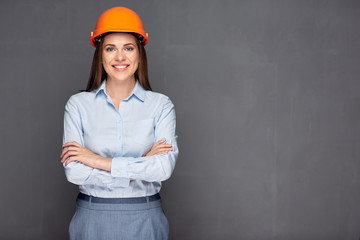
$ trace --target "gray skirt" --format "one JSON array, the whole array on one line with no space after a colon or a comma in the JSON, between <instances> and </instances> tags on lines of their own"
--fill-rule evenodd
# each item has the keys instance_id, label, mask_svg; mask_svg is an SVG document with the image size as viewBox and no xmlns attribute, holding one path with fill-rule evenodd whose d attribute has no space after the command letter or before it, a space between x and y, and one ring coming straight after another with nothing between
<instances>
[{"instance_id":1,"label":"gray skirt","mask_svg":"<svg viewBox=\"0 0 360 240\"><path fill-rule=\"evenodd\" d=\"M169 233L169 227L167 219L163 211L162 204L160 197L156 195L149 197L125 199L106 199L91 197L80 194L76 201L76 210L69 227L70 240L133 240L167 240Z\"/></svg>"}]
</instances>

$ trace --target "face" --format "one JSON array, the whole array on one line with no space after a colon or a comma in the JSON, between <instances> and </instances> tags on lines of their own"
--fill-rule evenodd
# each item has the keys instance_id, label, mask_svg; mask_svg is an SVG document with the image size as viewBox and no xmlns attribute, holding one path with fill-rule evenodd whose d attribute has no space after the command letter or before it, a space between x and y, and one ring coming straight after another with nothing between
<instances>
[{"instance_id":1,"label":"face","mask_svg":"<svg viewBox=\"0 0 360 240\"><path fill-rule=\"evenodd\" d=\"M112 33L105 36L104 38L102 54L102 62L104 69L108 75L107 79L111 81L135 81L135 77L134 74L138 68L139 64L139 51L137 47L137 42L136 38L132 35L127 33Z\"/></svg>"}]
</instances>

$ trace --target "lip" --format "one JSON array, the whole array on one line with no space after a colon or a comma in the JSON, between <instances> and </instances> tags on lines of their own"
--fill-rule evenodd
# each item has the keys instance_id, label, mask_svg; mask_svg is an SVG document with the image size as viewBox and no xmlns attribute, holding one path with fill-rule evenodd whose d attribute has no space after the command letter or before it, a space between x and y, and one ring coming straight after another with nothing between
<instances>
[{"instance_id":1,"label":"lip","mask_svg":"<svg viewBox=\"0 0 360 240\"><path fill-rule=\"evenodd\" d=\"M122 65L115 64L117 65L112 65L112 66L115 71L121 72L126 70L130 65L126 64L120 64Z\"/></svg>"}]
</instances>

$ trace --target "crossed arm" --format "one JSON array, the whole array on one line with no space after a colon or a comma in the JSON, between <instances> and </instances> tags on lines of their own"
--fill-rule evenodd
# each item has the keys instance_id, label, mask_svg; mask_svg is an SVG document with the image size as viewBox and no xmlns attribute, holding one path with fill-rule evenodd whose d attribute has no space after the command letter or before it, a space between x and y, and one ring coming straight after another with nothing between
<instances>
[{"instance_id":1,"label":"crossed arm","mask_svg":"<svg viewBox=\"0 0 360 240\"><path fill-rule=\"evenodd\" d=\"M63 145L63 150L60 157L62 163L66 162L65 165L66 166L70 163L76 161L80 162L92 168L103 170L110 172L111 168L112 158L106 158L94 153L81 145L75 141L71 142L68 142ZM144 156L150 156L163 154L173 150L171 144L166 144L166 139L162 139L155 143L149 151Z\"/></svg>"}]
</instances>

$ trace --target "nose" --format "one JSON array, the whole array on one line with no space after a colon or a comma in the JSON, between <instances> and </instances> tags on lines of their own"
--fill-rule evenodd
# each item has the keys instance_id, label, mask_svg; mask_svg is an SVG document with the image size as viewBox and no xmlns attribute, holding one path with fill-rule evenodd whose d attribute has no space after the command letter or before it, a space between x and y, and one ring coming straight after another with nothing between
<instances>
[{"instance_id":1,"label":"nose","mask_svg":"<svg viewBox=\"0 0 360 240\"><path fill-rule=\"evenodd\" d=\"M121 61L125 59L124 54L125 53L121 50L119 51L117 51L117 55L116 56L117 60Z\"/></svg>"}]
</instances>

